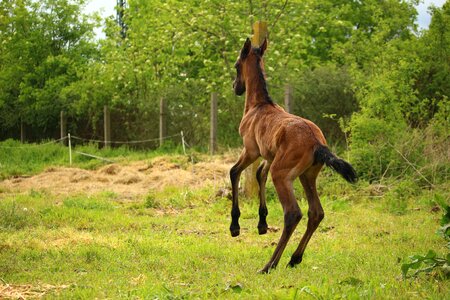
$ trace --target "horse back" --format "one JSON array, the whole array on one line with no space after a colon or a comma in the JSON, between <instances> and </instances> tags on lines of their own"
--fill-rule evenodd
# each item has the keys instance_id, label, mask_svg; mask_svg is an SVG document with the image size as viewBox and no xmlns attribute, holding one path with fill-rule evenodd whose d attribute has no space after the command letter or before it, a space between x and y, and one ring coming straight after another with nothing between
<instances>
[{"instance_id":1,"label":"horse back","mask_svg":"<svg viewBox=\"0 0 450 300\"><path fill-rule=\"evenodd\" d=\"M258 147L259 152L265 159L272 160L280 148L288 147L296 151L300 151L313 148L319 145L326 145L325 137L319 127L311 121L307 119L287 113L279 105L264 105L249 112L243 117L240 127L240 133L243 138L245 147Z\"/></svg>"}]
</instances>

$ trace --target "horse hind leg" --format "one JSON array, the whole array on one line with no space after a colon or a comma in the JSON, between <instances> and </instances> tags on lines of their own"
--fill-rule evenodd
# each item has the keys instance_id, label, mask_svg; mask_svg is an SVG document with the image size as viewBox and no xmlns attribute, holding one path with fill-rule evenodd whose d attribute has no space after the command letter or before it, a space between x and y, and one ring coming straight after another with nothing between
<instances>
[{"instance_id":1,"label":"horse hind leg","mask_svg":"<svg viewBox=\"0 0 450 300\"><path fill-rule=\"evenodd\" d=\"M259 199L260 201L259 212L258 233L261 235L267 233L268 227L266 219L268 212L266 202L266 184L270 167L270 163L267 161L263 161L258 168L256 175L259 186Z\"/></svg>"},{"instance_id":2,"label":"horse hind leg","mask_svg":"<svg viewBox=\"0 0 450 300\"><path fill-rule=\"evenodd\" d=\"M288 266L293 267L301 262L303 257L304 252L310 239L324 217L324 212L319 199L316 188L316 179L319 172L321 168L321 165L309 170L300 176L300 180L305 192L307 199L309 207L308 214L308 219L307 228L302 238L298 247L292 256Z\"/></svg>"},{"instance_id":3,"label":"horse hind leg","mask_svg":"<svg viewBox=\"0 0 450 300\"><path fill-rule=\"evenodd\" d=\"M268 273L269 270L276 267L287 244L291 236L302 217L301 212L294 195L292 179L288 178L286 172L275 172L271 169L272 178L284 212L284 226L282 234L275 250L270 260L259 273Z\"/></svg>"}]
</instances>

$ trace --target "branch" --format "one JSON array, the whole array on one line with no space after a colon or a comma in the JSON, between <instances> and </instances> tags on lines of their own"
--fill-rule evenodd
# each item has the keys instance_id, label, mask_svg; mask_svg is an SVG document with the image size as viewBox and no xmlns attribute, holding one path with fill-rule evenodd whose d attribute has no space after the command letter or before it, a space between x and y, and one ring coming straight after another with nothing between
<instances>
[{"instance_id":1,"label":"branch","mask_svg":"<svg viewBox=\"0 0 450 300\"><path fill-rule=\"evenodd\" d=\"M250 21L250 27L252 31L252 35L253 33L253 25L252 27L253 23L253 5L252 0L248 0L249 4L249 15L251 16Z\"/></svg>"},{"instance_id":2,"label":"branch","mask_svg":"<svg viewBox=\"0 0 450 300\"><path fill-rule=\"evenodd\" d=\"M286 0L283 6L282 6L281 10L277 16L272 26L270 27L273 28L274 28L279 19L284 11L288 2L288 0Z\"/></svg>"},{"instance_id":3,"label":"branch","mask_svg":"<svg viewBox=\"0 0 450 300\"><path fill-rule=\"evenodd\" d=\"M412 163L398 150L390 144L393 149L411 166L431 187L434 187L434 184L429 181Z\"/></svg>"}]
</instances>

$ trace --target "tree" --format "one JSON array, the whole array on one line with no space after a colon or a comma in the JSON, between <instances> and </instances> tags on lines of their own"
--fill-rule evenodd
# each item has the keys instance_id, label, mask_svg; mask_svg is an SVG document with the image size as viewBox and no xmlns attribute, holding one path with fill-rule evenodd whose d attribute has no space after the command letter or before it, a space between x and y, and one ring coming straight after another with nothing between
<instances>
[{"instance_id":1,"label":"tree","mask_svg":"<svg viewBox=\"0 0 450 300\"><path fill-rule=\"evenodd\" d=\"M0 106L2 112L1 125L3 130L15 127L21 121L25 122L31 126L40 128L40 136L48 136L57 125L60 110L69 107L68 99L63 97L62 92L70 83L79 80L79 72L96 54L96 49L93 43L93 33L94 21L80 13L85 1L51 0L37 2L25 0L2 2L0 8L5 19L1 24L2 28L1 33L2 44L0 82L1 89Z\"/></svg>"}]
</instances>

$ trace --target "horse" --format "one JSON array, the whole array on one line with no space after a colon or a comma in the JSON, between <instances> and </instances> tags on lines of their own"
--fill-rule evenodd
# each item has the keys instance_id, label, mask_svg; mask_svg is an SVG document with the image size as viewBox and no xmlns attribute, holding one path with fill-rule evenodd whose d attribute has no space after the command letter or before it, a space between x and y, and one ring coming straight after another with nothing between
<instances>
[{"instance_id":1,"label":"horse","mask_svg":"<svg viewBox=\"0 0 450 300\"><path fill-rule=\"evenodd\" d=\"M239 96L245 94L245 103L243 116L240 123L239 132L243 142L243 149L237 162L230 170L230 176L232 188L232 203L230 233L233 238L240 234L239 218L240 214L238 198L238 186L241 173L245 169L261 156L264 160L257 170L257 179L259 186L259 197L260 201L258 230L259 234L265 234L268 228L266 218L268 213L266 205L265 187L269 171L284 213L284 225L280 239L272 256L268 262L259 272L267 273L276 267L289 240L297 225L302 218L302 213L294 196L293 181L298 177L305 192L308 204L308 217L307 228L297 248L293 254L287 266L293 267L301 263L305 249L311 237L324 217L324 212L316 188L316 179L324 164L341 175L346 181L353 183L357 181L357 176L355 170L349 163L338 157L329 150L324 136L319 127L309 120L288 113L281 107L273 102L268 92L265 78L263 56L267 47L267 38L260 47L252 47L250 39L247 38L241 50L235 66L236 70L236 77L233 83L234 93Z\"/></svg>"}]
</instances>

